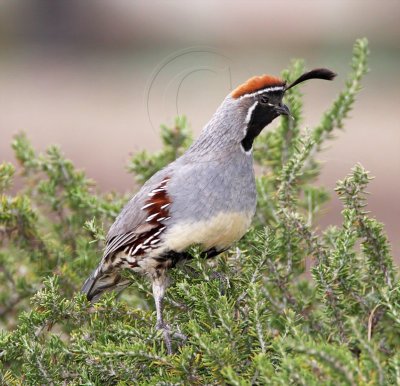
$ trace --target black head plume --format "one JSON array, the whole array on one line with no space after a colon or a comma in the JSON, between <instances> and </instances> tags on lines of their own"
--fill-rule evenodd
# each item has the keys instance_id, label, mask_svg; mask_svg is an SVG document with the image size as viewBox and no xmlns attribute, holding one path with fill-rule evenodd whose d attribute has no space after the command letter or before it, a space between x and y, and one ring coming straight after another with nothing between
<instances>
[{"instance_id":1,"label":"black head plume","mask_svg":"<svg viewBox=\"0 0 400 386\"><path fill-rule=\"evenodd\" d=\"M317 68L319 69L314 69L301 75L301 76L285 88L285 91L293 87L298 84L310 79L316 79L333 80L334 78L337 74L330 70L325 68Z\"/></svg>"}]
</instances>

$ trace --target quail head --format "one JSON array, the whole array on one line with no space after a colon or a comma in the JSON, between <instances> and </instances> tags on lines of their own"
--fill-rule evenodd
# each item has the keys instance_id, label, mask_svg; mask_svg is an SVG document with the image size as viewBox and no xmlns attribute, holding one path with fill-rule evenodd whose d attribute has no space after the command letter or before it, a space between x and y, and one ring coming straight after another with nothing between
<instances>
[{"instance_id":1,"label":"quail head","mask_svg":"<svg viewBox=\"0 0 400 386\"><path fill-rule=\"evenodd\" d=\"M252 152L253 141L268 124L280 115L290 115L289 109L282 101L285 91L306 80L314 78L332 80L336 74L327 69L315 69L304 74L288 86L281 78L265 75L251 78L228 95L203 129L199 137L183 155L150 178L122 210L109 231L103 256L98 266L84 284L82 290L89 300L96 301L105 290L123 290L130 282L121 276L121 269L128 269L147 276L151 279L157 315L156 328L163 330L167 351L171 353L171 343L169 330L163 319L163 299L167 286L167 271L180 261L192 258L186 250L193 245L199 245L204 252L204 258L212 258L227 249L244 235L251 223L256 207L256 192Z\"/></svg>"}]
</instances>

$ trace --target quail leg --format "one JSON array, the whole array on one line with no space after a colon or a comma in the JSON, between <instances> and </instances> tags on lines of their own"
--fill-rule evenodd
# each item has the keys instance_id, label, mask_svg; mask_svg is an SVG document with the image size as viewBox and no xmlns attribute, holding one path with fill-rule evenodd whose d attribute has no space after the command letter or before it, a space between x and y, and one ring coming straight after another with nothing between
<instances>
[{"instance_id":1,"label":"quail leg","mask_svg":"<svg viewBox=\"0 0 400 386\"><path fill-rule=\"evenodd\" d=\"M152 286L156 309L157 318L156 327L157 330L162 330L163 334L164 341L166 345L167 351L169 355L172 354L172 348L170 332L168 326L164 323L163 316L163 300L167 286L167 279L165 275L161 275L161 276L153 279Z\"/></svg>"}]
</instances>

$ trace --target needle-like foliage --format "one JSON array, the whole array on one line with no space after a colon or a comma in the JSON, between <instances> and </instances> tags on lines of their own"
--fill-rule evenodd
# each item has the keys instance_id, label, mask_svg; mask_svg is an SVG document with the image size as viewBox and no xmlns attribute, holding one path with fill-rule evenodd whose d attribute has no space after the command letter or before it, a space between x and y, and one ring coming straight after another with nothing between
<instances>
[{"instance_id":1,"label":"needle-like foliage","mask_svg":"<svg viewBox=\"0 0 400 386\"><path fill-rule=\"evenodd\" d=\"M118 298L108 293L93 307L79 291L81 285L100 257L105 232L128 197L97 193L93 183L53 146L45 154L37 154L24 135L18 135L12 143L19 165L0 164L0 339L0 384L9 385L287 385L383 385L400 384L400 282L382 225L366 211L365 195L370 177L361 165L357 165L343 181L338 182L337 193L344 204L342 225L317 232L314 218L328 198L326 191L313 185L319 169L315 156L335 128L342 126L360 88L360 82L367 69L368 44L364 38L355 43L351 71L343 91L324 115L316 129L302 131L302 98L299 88L289 90L286 102L291 108L293 119L283 118L275 131L263 133L253 154L262 171L257 180L259 205L253 228L236 246L213 261L204 261L195 247L191 252L195 258L184 266L172 271L172 284L166 296L166 318L172 331L186 335L187 341L174 340L174 355L167 355L161 334L155 330L155 312L148 280L126 272L133 284ZM183 152L191 141L185 120L178 119L174 127L162 129L163 149L157 154L141 153L133 157L129 167L139 184ZM283 75L287 79L296 78L304 69L303 61L295 61ZM14 174L22 176L24 186L13 194L12 185Z\"/></svg>"}]
</instances>

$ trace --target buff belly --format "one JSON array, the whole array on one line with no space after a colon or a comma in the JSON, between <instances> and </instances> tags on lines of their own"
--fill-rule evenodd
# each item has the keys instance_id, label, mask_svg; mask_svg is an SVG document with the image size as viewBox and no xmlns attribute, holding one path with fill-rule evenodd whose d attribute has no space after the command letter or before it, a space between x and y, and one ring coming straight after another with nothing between
<instances>
[{"instance_id":1,"label":"buff belly","mask_svg":"<svg viewBox=\"0 0 400 386\"><path fill-rule=\"evenodd\" d=\"M174 265L174 259L167 254L171 251L178 254L193 245L200 245L204 251L210 250L214 248L220 251L228 248L245 234L251 223L253 213L241 212L226 213L220 212L219 214L207 220L197 222L189 221L174 225L164 234L163 240L160 246L153 249L144 255L136 256L128 256L124 250L117 254L117 261L121 260L125 262L120 268L129 268L136 272L154 277L157 277L158 273Z\"/></svg>"},{"instance_id":2,"label":"buff belly","mask_svg":"<svg viewBox=\"0 0 400 386\"><path fill-rule=\"evenodd\" d=\"M200 245L204 250L208 250L214 248L218 250L222 250L227 248L242 237L250 226L253 215L253 213L241 212L226 213L222 212L209 219L196 222L188 221L172 226L165 235L164 241L166 249L178 252L183 251L192 245Z\"/></svg>"}]
</instances>

